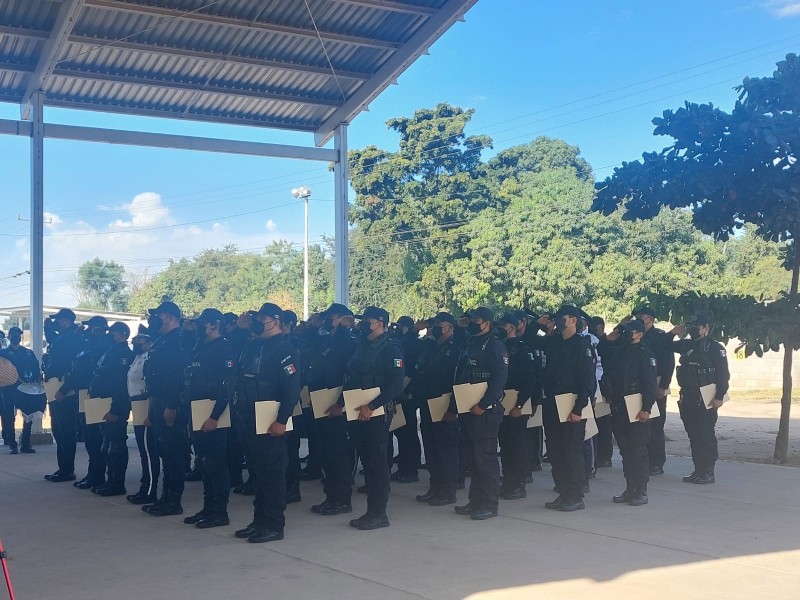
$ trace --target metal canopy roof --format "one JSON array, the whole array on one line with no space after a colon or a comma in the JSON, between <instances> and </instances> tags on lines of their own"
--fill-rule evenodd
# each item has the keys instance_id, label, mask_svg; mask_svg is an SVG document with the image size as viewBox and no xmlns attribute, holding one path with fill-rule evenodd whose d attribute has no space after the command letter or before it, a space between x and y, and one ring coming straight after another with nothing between
<instances>
[{"instance_id":1,"label":"metal canopy roof","mask_svg":"<svg viewBox=\"0 0 800 600\"><path fill-rule=\"evenodd\" d=\"M44 90L46 106L277 128L313 132L317 146L328 142L337 124L348 123L453 24L478 0L0 0L0 101L20 103L26 118L32 93Z\"/></svg>"}]
</instances>

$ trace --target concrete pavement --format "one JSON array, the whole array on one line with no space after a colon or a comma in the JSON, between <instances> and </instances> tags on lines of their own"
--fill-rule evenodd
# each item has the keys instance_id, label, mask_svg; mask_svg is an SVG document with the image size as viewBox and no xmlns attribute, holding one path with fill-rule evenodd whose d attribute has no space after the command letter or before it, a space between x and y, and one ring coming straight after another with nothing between
<instances>
[{"instance_id":1,"label":"concrete pavement","mask_svg":"<svg viewBox=\"0 0 800 600\"><path fill-rule=\"evenodd\" d=\"M562 598L587 593L593 598L705 598L800 598L800 469L767 465L718 463L716 485L698 486L681 483L680 476L691 470L688 459L669 458L666 475L650 481L650 505L639 508L611 504L610 497L624 488L619 457L615 455L613 469L601 469L588 496L586 511L566 514L543 509L544 502L554 497L549 472L537 473L526 499L501 503L501 517L480 523L454 514L451 507L433 508L416 503L413 496L425 490L425 484L393 484L389 510L392 527L367 533L348 528L349 517L322 517L309 513L309 506L323 499L319 482L303 483L303 503L289 506L285 541L255 546L233 538L232 533L252 520L250 498L232 497L230 527L202 530L182 524L182 517L153 518L119 497L104 499L65 483L51 484L41 477L56 467L53 447L39 447L36 455L0 456L0 536L9 554L8 563L17 598L94 600L148 598L175 600L215 598L345 598L349 600L470 599ZM189 483L185 497L185 514L192 514L201 506L201 483ZM127 487L137 489L139 470L133 447ZM365 509L365 497L354 495L354 517ZM85 456L80 450L77 464L85 468Z\"/></svg>"}]
</instances>

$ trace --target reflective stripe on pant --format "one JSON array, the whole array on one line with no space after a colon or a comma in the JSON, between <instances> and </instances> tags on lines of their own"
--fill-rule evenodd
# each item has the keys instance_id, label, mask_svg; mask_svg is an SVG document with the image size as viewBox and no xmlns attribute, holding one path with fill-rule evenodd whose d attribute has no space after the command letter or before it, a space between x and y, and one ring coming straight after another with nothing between
<instances>
[{"instance_id":1,"label":"reflective stripe on pant","mask_svg":"<svg viewBox=\"0 0 800 600\"><path fill-rule=\"evenodd\" d=\"M160 461L157 449L157 442L152 427L134 426L134 431L141 464L142 475L140 481L140 492L147 495L151 495L157 492L158 482L160 474Z\"/></svg>"}]
</instances>

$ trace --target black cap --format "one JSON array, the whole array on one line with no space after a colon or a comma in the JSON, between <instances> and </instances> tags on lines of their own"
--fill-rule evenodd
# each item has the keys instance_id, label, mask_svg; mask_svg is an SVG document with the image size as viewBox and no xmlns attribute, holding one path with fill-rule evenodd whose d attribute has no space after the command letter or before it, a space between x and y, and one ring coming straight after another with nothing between
<instances>
[{"instance_id":1,"label":"black cap","mask_svg":"<svg viewBox=\"0 0 800 600\"><path fill-rule=\"evenodd\" d=\"M632 319L623 325L623 329L627 331L634 332L638 331L644 333L646 330L645 326L643 322L637 319Z\"/></svg>"},{"instance_id":2,"label":"black cap","mask_svg":"<svg viewBox=\"0 0 800 600\"><path fill-rule=\"evenodd\" d=\"M117 332L125 335L127 339L130 335L130 330L129 326L125 323L120 321L117 321L111 325L108 329L109 332Z\"/></svg>"},{"instance_id":3,"label":"black cap","mask_svg":"<svg viewBox=\"0 0 800 600\"><path fill-rule=\"evenodd\" d=\"M564 316L569 316L579 318L581 318L586 314L574 305L562 305L553 317L554 319L563 317Z\"/></svg>"},{"instance_id":4,"label":"black cap","mask_svg":"<svg viewBox=\"0 0 800 600\"><path fill-rule=\"evenodd\" d=\"M256 313L260 316L264 316L272 318L277 320L281 320L282 315L283 311L279 306L273 303L264 303Z\"/></svg>"},{"instance_id":5,"label":"black cap","mask_svg":"<svg viewBox=\"0 0 800 600\"><path fill-rule=\"evenodd\" d=\"M298 316L294 311L290 310L283 311L281 320L282 324L289 324L293 326L293 327L297 325L298 321Z\"/></svg>"},{"instance_id":6,"label":"black cap","mask_svg":"<svg viewBox=\"0 0 800 600\"><path fill-rule=\"evenodd\" d=\"M596 327L600 325L605 325L605 321L603 317L599 316L595 316L591 318L589 323L590 327Z\"/></svg>"},{"instance_id":7,"label":"black cap","mask_svg":"<svg viewBox=\"0 0 800 600\"><path fill-rule=\"evenodd\" d=\"M50 317L54 320L64 318L72 321L76 321L76 315L71 309L67 308L61 308L58 312Z\"/></svg>"},{"instance_id":8,"label":"black cap","mask_svg":"<svg viewBox=\"0 0 800 600\"><path fill-rule=\"evenodd\" d=\"M488 321L490 322L494 321L494 315L491 309L484 307L479 307L469 311L467 316L471 319L474 318L478 318L484 321Z\"/></svg>"},{"instance_id":9,"label":"black cap","mask_svg":"<svg viewBox=\"0 0 800 600\"><path fill-rule=\"evenodd\" d=\"M373 306L367 306L361 315L356 315L356 317L362 320L369 319L373 319L381 322L388 325L389 321L389 313L385 310L381 308Z\"/></svg>"},{"instance_id":10,"label":"black cap","mask_svg":"<svg viewBox=\"0 0 800 600\"><path fill-rule=\"evenodd\" d=\"M108 323L105 317L99 316L92 316L86 321L82 321L82 324L90 328L100 328L108 330Z\"/></svg>"},{"instance_id":11,"label":"black cap","mask_svg":"<svg viewBox=\"0 0 800 600\"><path fill-rule=\"evenodd\" d=\"M327 310L322 313L322 316L325 317L336 315L341 316L354 316L354 313L346 306L342 304L338 303L334 303L329 306Z\"/></svg>"},{"instance_id":12,"label":"black cap","mask_svg":"<svg viewBox=\"0 0 800 600\"><path fill-rule=\"evenodd\" d=\"M238 320L238 315L232 312L227 312L223 314L224 319L225 324L235 324Z\"/></svg>"},{"instance_id":13,"label":"black cap","mask_svg":"<svg viewBox=\"0 0 800 600\"><path fill-rule=\"evenodd\" d=\"M702 313L697 313L692 316L691 325L695 326L700 325L710 325L711 321L709 317Z\"/></svg>"},{"instance_id":14,"label":"black cap","mask_svg":"<svg viewBox=\"0 0 800 600\"><path fill-rule=\"evenodd\" d=\"M23 334L23 330L16 326L14 326L10 328L8 332L8 336L11 336L16 334L22 336Z\"/></svg>"},{"instance_id":15,"label":"black cap","mask_svg":"<svg viewBox=\"0 0 800 600\"><path fill-rule=\"evenodd\" d=\"M195 320L198 323L222 324L224 322L225 318L222 312L216 309L212 308L205 308L201 313Z\"/></svg>"},{"instance_id":16,"label":"black cap","mask_svg":"<svg viewBox=\"0 0 800 600\"><path fill-rule=\"evenodd\" d=\"M414 323L413 319L409 316L401 316L397 321L397 325L401 327L407 327L412 328L414 327Z\"/></svg>"},{"instance_id":17,"label":"black cap","mask_svg":"<svg viewBox=\"0 0 800 600\"><path fill-rule=\"evenodd\" d=\"M437 322L445 322L449 323L454 326L456 326L457 322L454 316L447 312L438 312L433 318L434 323Z\"/></svg>"},{"instance_id":18,"label":"black cap","mask_svg":"<svg viewBox=\"0 0 800 600\"><path fill-rule=\"evenodd\" d=\"M656 317L655 311L653 310L651 306L647 305L643 305L633 311L632 315L646 315L651 317L655 319Z\"/></svg>"},{"instance_id":19,"label":"black cap","mask_svg":"<svg viewBox=\"0 0 800 600\"><path fill-rule=\"evenodd\" d=\"M496 320L495 324L502 325L506 324L510 324L515 326L519 324L520 319L516 313L507 312L502 315Z\"/></svg>"},{"instance_id":20,"label":"black cap","mask_svg":"<svg viewBox=\"0 0 800 600\"><path fill-rule=\"evenodd\" d=\"M518 310L514 312L518 318L520 322L525 319L530 319L536 321L541 317L532 310L525 308Z\"/></svg>"},{"instance_id":21,"label":"black cap","mask_svg":"<svg viewBox=\"0 0 800 600\"><path fill-rule=\"evenodd\" d=\"M165 313L173 316L179 319L183 316L180 309L176 304L172 302L167 301L161 303L157 308L148 310L149 314L154 315L161 313Z\"/></svg>"}]
</instances>

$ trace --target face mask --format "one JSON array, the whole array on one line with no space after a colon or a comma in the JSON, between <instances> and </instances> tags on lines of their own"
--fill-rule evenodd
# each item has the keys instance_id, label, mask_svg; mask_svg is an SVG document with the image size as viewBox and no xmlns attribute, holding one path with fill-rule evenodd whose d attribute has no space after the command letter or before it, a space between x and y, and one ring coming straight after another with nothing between
<instances>
[{"instance_id":1,"label":"face mask","mask_svg":"<svg viewBox=\"0 0 800 600\"><path fill-rule=\"evenodd\" d=\"M470 321L467 327L467 331L472 335L478 335L482 333L482 324L477 323Z\"/></svg>"},{"instance_id":2,"label":"face mask","mask_svg":"<svg viewBox=\"0 0 800 600\"><path fill-rule=\"evenodd\" d=\"M433 338L438 340L439 339L443 336L443 330L441 326L434 326L431 330L431 334Z\"/></svg>"},{"instance_id":3,"label":"face mask","mask_svg":"<svg viewBox=\"0 0 800 600\"><path fill-rule=\"evenodd\" d=\"M9 336L9 341L11 345L19 345L21 342L22 338L19 336Z\"/></svg>"},{"instance_id":4,"label":"face mask","mask_svg":"<svg viewBox=\"0 0 800 600\"><path fill-rule=\"evenodd\" d=\"M140 355L144 353L145 351L144 346L141 344L133 344L132 346L134 354L136 355Z\"/></svg>"},{"instance_id":5,"label":"face mask","mask_svg":"<svg viewBox=\"0 0 800 600\"><path fill-rule=\"evenodd\" d=\"M694 340L700 339L701 336L700 329L695 327L696 328L692 328L689 332L690 337Z\"/></svg>"},{"instance_id":6,"label":"face mask","mask_svg":"<svg viewBox=\"0 0 800 600\"><path fill-rule=\"evenodd\" d=\"M494 328L495 334L499 339L504 340L508 337L507 332L504 328L500 327L496 327L498 328Z\"/></svg>"},{"instance_id":7,"label":"face mask","mask_svg":"<svg viewBox=\"0 0 800 600\"><path fill-rule=\"evenodd\" d=\"M560 319L555 321L555 331L560 332L562 332L566 330L568 326L567 325L566 319Z\"/></svg>"},{"instance_id":8,"label":"face mask","mask_svg":"<svg viewBox=\"0 0 800 600\"><path fill-rule=\"evenodd\" d=\"M264 332L266 328L263 322L256 320L252 320L250 327L250 332L255 336L261 336Z\"/></svg>"},{"instance_id":9,"label":"face mask","mask_svg":"<svg viewBox=\"0 0 800 600\"><path fill-rule=\"evenodd\" d=\"M149 330L156 333L160 330L163 325L163 321L159 316L155 315L151 315L147 321Z\"/></svg>"},{"instance_id":10,"label":"face mask","mask_svg":"<svg viewBox=\"0 0 800 600\"><path fill-rule=\"evenodd\" d=\"M622 344L628 345L633 343L633 336L632 332L628 331L624 331L620 334L619 341Z\"/></svg>"},{"instance_id":11,"label":"face mask","mask_svg":"<svg viewBox=\"0 0 800 600\"><path fill-rule=\"evenodd\" d=\"M98 337L102 336L106 334L106 330L102 328L98 327L95 327L91 329L91 334Z\"/></svg>"},{"instance_id":12,"label":"face mask","mask_svg":"<svg viewBox=\"0 0 800 600\"><path fill-rule=\"evenodd\" d=\"M334 328L333 319L330 317L326 317L324 320L323 324L323 328L329 332L333 330Z\"/></svg>"}]
</instances>

